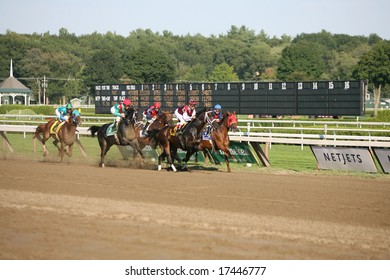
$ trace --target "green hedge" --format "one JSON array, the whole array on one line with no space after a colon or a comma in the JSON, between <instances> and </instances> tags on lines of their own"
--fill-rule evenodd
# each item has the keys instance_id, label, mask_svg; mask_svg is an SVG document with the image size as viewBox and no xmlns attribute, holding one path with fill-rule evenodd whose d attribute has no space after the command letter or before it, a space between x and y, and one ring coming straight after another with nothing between
<instances>
[{"instance_id":1,"label":"green hedge","mask_svg":"<svg viewBox=\"0 0 390 280\"><path fill-rule=\"evenodd\" d=\"M24 111L29 113L28 114L34 113L40 115L53 115L55 110L56 109L52 106L35 106L15 105L4 105L0 106L0 114L25 114Z\"/></svg>"},{"instance_id":2,"label":"green hedge","mask_svg":"<svg viewBox=\"0 0 390 280\"><path fill-rule=\"evenodd\" d=\"M383 111L378 111L377 117L373 118L373 121L380 122L390 122L390 110L387 110Z\"/></svg>"},{"instance_id":3,"label":"green hedge","mask_svg":"<svg viewBox=\"0 0 390 280\"><path fill-rule=\"evenodd\" d=\"M0 107L0 114L8 114L29 115L34 114L41 115L55 115L55 111L56 107L54 106L37 106L15 105L3 105L1 106ZM93 108L83 108L80 110L82 115L94 115L95 113L95 109Z\"/></svg>"}]
</instances>

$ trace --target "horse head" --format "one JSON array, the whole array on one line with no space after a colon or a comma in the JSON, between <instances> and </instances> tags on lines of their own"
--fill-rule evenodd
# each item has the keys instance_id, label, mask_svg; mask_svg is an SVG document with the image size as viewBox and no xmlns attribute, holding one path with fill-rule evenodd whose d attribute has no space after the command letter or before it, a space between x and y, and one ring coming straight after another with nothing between
<instances>
[{"instance_id":1,"label":"horse head","mask_svg":"<svg viewBox=\"0 0 390 280\"><path fill-rule=\"evenodd\" d=\"M79 126L81 123L81 116L78 110L73 110L71 117L72 118L69 118L74 125Z\"/></svg>"},{"instance_id":2,"label":"horse head","mask_svg":"<svg viewBox=\"0 0 390 280\"><path fill-rule=\"evenodd\" d=\"M133 107L130 107L127 111L125 115L124 120L125 124L128 125L131 123L134 125L137 123L137 108Z\"/></svg>"},{"instance_id":3,"label":"horse head","mask_svg":"<svg viewBox=\"0 0 390 280\"><path fill-rule=\"evenodd\" d=\"M173 115L172 113L168 111L164 111L163 114L163 120L165 125L173 126L174 124L173 119Z\"/></svg>"},{"instance_id":4,"label":"horse head","mask_svg":"<svg viewBox=\"0 0 390 280\"><path fill-rule=\"evenodd\" d=\"M236 132L237 130L237 128L238 120L236 115L234 111L233 113L227 112L227 126L231 131Z\"/></svg>"}]
</instances>

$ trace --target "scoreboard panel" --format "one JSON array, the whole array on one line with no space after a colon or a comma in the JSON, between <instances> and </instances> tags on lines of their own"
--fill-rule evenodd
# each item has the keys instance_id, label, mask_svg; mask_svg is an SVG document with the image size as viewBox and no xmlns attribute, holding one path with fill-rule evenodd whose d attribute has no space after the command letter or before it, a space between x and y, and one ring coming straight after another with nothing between
<instances>
[{"instance_id":1,"label":"scoreboard panel","mask_svg":"<svg viewBox=\"0 0 390 280\"><path fill-rule=\"evenodd\" d=\"M156 101L161 102L163 110L174 111L177 107L187 104L191 98L198 102L198 108L210 108L219 103L225 111L234 111L239 114L278 115L318 115L341 116L358 116L364 114L364 98L367 85L364 81L354 81L314 81L292 82L238 82L216 83L185 83L163 84L137 84L95 85L95 112L109 114L112 106L128 97L132 102L133 106L139 107L139 111L146 109Z\"/></svg>"}]
</instances>

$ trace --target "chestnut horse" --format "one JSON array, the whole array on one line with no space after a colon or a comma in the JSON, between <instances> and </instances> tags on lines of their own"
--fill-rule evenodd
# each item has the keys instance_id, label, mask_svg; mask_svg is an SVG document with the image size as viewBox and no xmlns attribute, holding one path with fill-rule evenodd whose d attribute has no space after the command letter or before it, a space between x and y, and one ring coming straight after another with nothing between
<instances>
[{"instance_id":1,"label":"chestnut horse","mask_svg":"<svg viewBox=\"0 0 390 280\"><path fill-rule=\"evenodd\" d=\"M91 135L95 136L96 131L101 151L100 155L101 159L99 166L105 167L104 159L107 152L108 152L112 145L118 145L125 146L129 145L133 147L134 150L138 152L142 159L142 165L144 157L137 139L137 136L135 130L135 124L137 121L136 113L137 113L135 108L131 107L124 117L119 122L116 135L115 134L107 136L107 131L113 123L108 123L101 126L92 126L87 130L91 131Z\"/></svg>"},{"instance_id":2,"label":"chestnut horse","mask_svg":"<svg viewBox=\"0 0 390 280\"><path fill-rule=\"evenodd\" d=\"M181 162L177 155L177 149L179 148L187 152L184 160L185 164L185 169L189 159L191 155L197 151L197 147L200 143L201 140L200 135L201 132L206 123L211 123L211 112L204 110L197 113L197 116L184 127L183 130L182 136L177 135L174 131L175 126L167 126L161 129L154 137L157 144L160 144L162 151L158 158L158 170L161 170L161 164L165 157L167 157L168 163L173 170L174 171L178 171L177 170L173 163L173 158L178 159L179 162ZM183 136L182 140L179 139Z\"/></svg>"},{"instance_id":3,"label":"chestnut horse","mask_svg":"<svg viewBox=\"0 0 390 280\"><path fill-rule=\"evenodd\" d=\"M235 132L237 129L237 125L238 121L235 113L225 112L218 126L212 130L211 135L211 140L201 140L201 141L197 149L201 151L211 150L215 152L219 150L223 151L225 160L227 167L227 172L231 172L229 161L228 157L234 158L230 152L229 148L230 140L228 134L229 129Z\"/></svg>"},{"instance_id":4,"label":"chestnut horse","mask_svg":"<svg viewBox=\"0 0 390 280\"><path fill-rule=\"evenodd\" d=\"M168 125L173 126L173 115L171 112L167 111L163 111L161 115L159 116L148 126L147 131L147 135L141 135L142 131L145 127L142 125L136 125L135 129L137 137L141 150L146 146L148 145L152 147L152 149L156 149L157 146L154 140L154 139L153 135L157 134L159 130Z\"/></svg>"},{"instance_id":5,"label":"chestnut horse","mask_svg":"<svg viewBox=\"0 0 390 280\"><path fill-rule=\"evenodd\" d=\"M51 129L57 120L53 119L44 124L38 126L33 136L33 139L37 138L43 146L43 154L45 158L49 152L46 147L46 142L50 137L54 138L53 144L56 146L59 151L62 163L65 152L70 158L72 155L72 147L76 139L76 131L77 127L81 122L81 117L78 111L74 110L70 116L67 121L62 124L57 133L53 132ZM58 143L62 144L58 147ZM68 151L65 149L68 148Z\"/></svg>"}]
</instances>

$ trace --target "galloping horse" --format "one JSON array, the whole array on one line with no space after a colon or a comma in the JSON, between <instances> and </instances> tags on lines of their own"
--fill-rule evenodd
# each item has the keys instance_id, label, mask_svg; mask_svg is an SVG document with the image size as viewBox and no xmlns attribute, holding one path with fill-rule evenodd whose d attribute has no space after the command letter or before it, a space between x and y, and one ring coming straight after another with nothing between
<instances>
[{"instance_id":1,"label":"galloping horse","mask_svg":"<svg viewBox=\"0 0 390 280\"><path fill-rule=\"evenodd\" d=\"M153 148L151 149L156 149L156 144L154 140L153 135L157 134L159 130L168 125L172 126L173 124L173 115L171 112L167 111L163 111L161 115L157 117L155 121L148 126L147 131L147 135L141 135L141 133L144 127L143 125L136 125L135 129L137 137L138 142L141 149L141 150L147 145L151 146Z\"/></svg>"},{"instance_id":2,"label":"galloping horse","mask_svg":"<svg viewBox=\"0 0 390 280\"><path fill-rule=\"evenodd\" d=\"M44 153L43 154L45 158L49 152L46 147L45 143L51 136L55 139L53 143L59 151L62 163L64 154L65 152L70 158L72 155L72 146L76 139L76 131L77 127L81 122L81 118L79 112L76 110L74 110L68 120L58 125L56 131L57 132L53 131L53 126L58 121L54 119L49 121L45 124L40 125L37 127L33 137L33 139L37 138L43 146ZM61 147L58 147L58 142L61 142ZM65 151L66 147L68 147L68 152Z\"/></svg>"},{"instance_id":3,"label":"galloping horse","mask_svg":"<svg viewBox=\"0 0 390 280\"><path fill-rule=\"evenodd\" d=\"M231 172L229 163L228 156L232 158L233 157L229 149L230 140L228 134L229 129L235 132L237 129L237 125L238 121L235 113L225 112L222 119L219 124L211 133L211 140L201 140L197 150L205 151L206 149L210 151L213 150L214 152L220 150L224 152L224 156L227 167L227 172Z\"/></svg>"},{"instance_id":4,"label":"galloping horse","mask_svg":"<svg viewBox=\"0 0 390 280\"><path fill-rule=\"evenodd\" d=\"M111 125L114 123L108 123L101 126L92 126L87 130L91 131L91 135L94 136L96 132L101 150L101 160L99 166L105 167L104 159L107 152L108 152L112 145L118 145L125 146L130 145L141 157L143 162L144 157L137 139L135 128L135 124L137 120L136 115L136 108L130 108L123 119L119 122L116 135L115 133L111 135L107 135L107 129L111 130Z\"/></svg>"},{"instance_id":5,"label":"galloping horse","mask_svg":"<svg viewBox=\"0 0 390 280\"><path fill-rule=\"evenodd\" d=\"M162 151L158 158L158 170L161 170L161 165L164 158L167 157L168 163L174 171L177 171L173 163L172 158L178 159L179 163L181 160L177 155L177 149L179 148L187 152L184 160L185 164L185 168L188 161L190 157L196 150L200 142L200 133L206 123L211 123L210 112L204 110L197 113L197 116L184 127L182 136L184 141L181 141L178 135L174 131L174 126L167 126L161 129L154 137L157 143L161 145Z\"/></svg>"}]
</instances>

